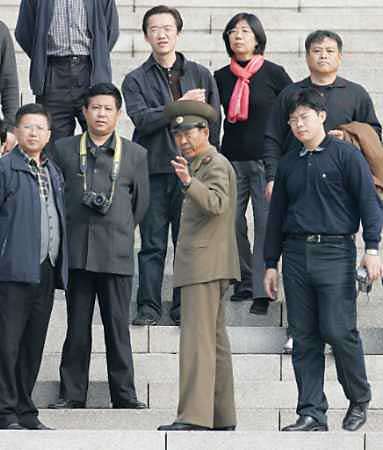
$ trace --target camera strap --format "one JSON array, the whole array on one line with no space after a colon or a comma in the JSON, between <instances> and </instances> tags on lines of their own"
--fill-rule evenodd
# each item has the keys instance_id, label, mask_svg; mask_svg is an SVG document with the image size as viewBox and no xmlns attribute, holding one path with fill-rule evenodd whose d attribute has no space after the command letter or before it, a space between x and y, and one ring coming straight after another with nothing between
<instances>
[{"instance_id":1,"label":"camera strap","mask_svg":"<svg viewBox=\"0 0 383 450\"><path fill-rule=\"evenodd\" d=\"M108 201L111 203L114 195L116 182L119 173L121 160L122 150L122 142L120 137L117 131L115 131L115 144L113 162L111 178L112 178L112 185ZM83 188L85 193L87 190L87 181L86 177L87 167L87 148L86 144L88 132L84 132L81 137L80 142L80 171L83 176Z\"/></svg>"}]
</instances>

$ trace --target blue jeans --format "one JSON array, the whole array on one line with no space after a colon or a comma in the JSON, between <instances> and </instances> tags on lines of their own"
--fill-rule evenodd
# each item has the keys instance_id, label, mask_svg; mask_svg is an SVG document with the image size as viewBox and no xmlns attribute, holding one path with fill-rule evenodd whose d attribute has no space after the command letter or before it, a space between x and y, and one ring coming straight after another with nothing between
<instances>
[{"instance_id":1,"label":"blue jeans","mask_svg":"<svg viewBox=\"0 0 383 450\"><path fill-rule=\"evenodd\" d=\"M268 203L264 195L265 187L265 175L262 161L231 161L237 175L237 199L236 222L236 231L240 262L241 278L242 281L235 284L234 289L235 293L246 291L252 292L253 298L267 297L263 285L263 281L265 270L265 265L263 255L263 250L265 235L268 212ZM254 225L254 244L252 253L248 235L248 230L246 216L246 210L248 206L249 199L251 199L253 211Z\"/></svg>"},{"instance_id":2,"label":"blue jeans","mask_svg":"<svg viewBox=\"0 0 383 450\"><path fill-rule=\"evenodd\" d=\"M148 314L155 319L159 319L161 315L161 294L165 262L168 243L169 225L171 229L173 245L175 250L179 230L180 216L183 195L179 181L175 174L150 175L150 204L144 219L140 224L141 244L141 249L138 255L139 271L139 283L137 295L137 307L139 313ZM173 301L170 313L172 318L178 318L180 313L180 294L177 287L173 292Z\"/></svg>"},{"instance_id":3,"label":"blue jeans","mask_svg":"<svg viewBox=\"0 0 383 450\"><path fill-rule=\"evenodd\" d=\"M350 239L338 239L330 243L311 243L299 240L287 239L283 249L283 276L287 305L288 320L292 337L294 341L292 359L298 390L297 415L310 415L323 424L326 423L327 400L323 390L325 365L324 350L325 341L331 345L335 360L338 380L341 384L348 400L357 403L367 402L371 399L370 387L367 380L362 344L357 328L356 313L356 290L355 277L356 251L354 241Z\"/></svg>"}]
</instances>

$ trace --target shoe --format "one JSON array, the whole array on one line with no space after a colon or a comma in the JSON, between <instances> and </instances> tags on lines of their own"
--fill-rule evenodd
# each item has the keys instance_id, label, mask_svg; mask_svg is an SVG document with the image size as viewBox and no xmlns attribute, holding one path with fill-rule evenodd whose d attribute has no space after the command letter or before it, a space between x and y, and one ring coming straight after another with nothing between
<instances>
[{"instance_id":1,"label":"shoe","mask_svg":"<svg viewBox=\"0 0 383 450\"><path fill-rule=\"evenodd\" d=\"M265 297L263 298L255 298L251 307L250 308L249 313L259 315L266 315L268 311L270 300L269 298Z\"/></svg>"},{"instance_id":2,"label":"shoe","mask_svg":"<svg viewBox=\"0 0 383 450\"><path fill-rule=\"evenodd\" d=\"M3 427L0 427L1 430L26 430L26 428L21 425L17 422L13 422Z\"/></svg>"},{"instance_id":3,"label":"shoe","mask_svg":"<svg viewBox=\"0 0 383 450\"><path fill-rule=\"evenodd\" d=\"M148 326L152 325L153 326L158 325L159 320L156 319L149 315L145 314L137 314L136 318L132 321L132 324L138 326Z\"/></svg>"},{"instance_id":4,"label":"shoe","mask_svg":"<svg viewBox=\"0 0 383 450\"><path fill-rule=\"evenodd\" d=\"M20 420L19 422L21 426L25 429L32 430L38 430L42 431L49 430L54 430L54 429L49 427L42 423L39 419L35 418L28 420Z\"/></svg>"},{"instance_id":5,"label":"shoe","mask_svg":"<svg viewBox=\"0 0 383 450\"><path fill-rule=\"evenodd\" d=\"M310 416L300 416L296 422L295 424L292 424L282 428L282 431L289 431L293 432L304 431L328 431L328 426L325 424L321 424L314 418Z\"/></svg>"},{"instance_id":6,"label":"shoe","mask_svg":"<svg viewBox=\"0 0 383 450\"><path fill-rule=\"evenodd\" d=\"M178 422L174 422L174 423L167 425L162 425L157 428L158 431L206 431L211 430L210 428L191 424Z\"/></svg>"},{"instance_id":7,"label":"shoe","mask_svg":"<svg viewBox=\"0 0 383 450\"><path fill-rule=\"evenodd\" d=\"M85 408L86 406L85 402L78 401L74 400L68 400L61 398L60 397L56 403L49 404L48 407L50 409L78 409Z\"/></svg>"},{"instance_id":8,"label":"shoe","mask_svg":"<svg viewBox=\"0 0 383 450\"><path fill-rule=\"evenodd\" d=\"M131 399L133 400L126 401L122 401L118 403L114 403L113 405L113 409L147 409L147 405L143 402L140 401L136 399Z\"/></svg>"},{"instance_id":9,"label":"shoe","mask_svg":"<svg viewBox=\"0 0 383 450\"><path fill-rule=\"evenodd\" d=\"M173 322L175 326L180 326L181 320L179 315L170 315L170 318Z\"/></svg>"},{"instance_id":10,"label":"shoe","mask_svg":"<svg viewBox=\"0 0 383 450\"><path fill-rule=\"evenodd\" d=\"M364 403L354 403L350 402L350 405L343 420L342 425L342 429L349 431L355 431L362 427L366 423L367 419L368 402Z\"/></svg>"},{"instance_id":11,"label":"shoe","mask_svg":"<svg viewBox=\"0 0 383 450\"><path fill-rule=\"evenodd\" d=\"M246 290L244 291L234 292L231 297L230 300L234 302L238 302L252 300L253 296L251 291Z\"/></svg>"},{"instance_id":12,"label":"shoe","mask_svg":"<svg viewBox=\"0 0 383 450\"><path fill-rule=\"evenodd\" d=\"M283 347L283 353L287 354L291 354L293 349L293 338L290 336L288 336L287 340Z\"/></svg>"},{"instance_id":13,"label":"shoe","mask_svg":"<svg viewBox=\"0 0 383 450\"><path fill-rule=\"evenodd\" d=\"M213 428L214 431L235 431L236 427L236 425L229 425L231 426L217 427Z\"/></svg>"}]
</instances>

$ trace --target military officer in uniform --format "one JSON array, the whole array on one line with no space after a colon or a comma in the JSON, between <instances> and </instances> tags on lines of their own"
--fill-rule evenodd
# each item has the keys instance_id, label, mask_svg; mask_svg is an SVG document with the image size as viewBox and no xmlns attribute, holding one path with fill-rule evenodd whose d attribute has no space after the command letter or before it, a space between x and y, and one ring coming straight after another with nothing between
<instances>
[{"instance_id":1,"label":"military officer in uniform","mask_svg":"<svg viewBox=\"0 0 383 450\"><path fill-rule=\"evenodd\" d=\"M226 430L235 430L236 422L234 402L232 365L230 345L226 331L223 297L231 281L239 280L239 262L235 231L236 182L234 170L228 160L209 144L209 122L216 120L216 112L209 104L195 101L177 101L167 106L164 111L171 124L177 146L183 154L170 162L183 185L184 192L179 239L175 256L174 287L181 287L181 306L180 367L179 398L177 418L175 422L158 428L165 431L213 429Z\"/></svg>"}]
</instances>

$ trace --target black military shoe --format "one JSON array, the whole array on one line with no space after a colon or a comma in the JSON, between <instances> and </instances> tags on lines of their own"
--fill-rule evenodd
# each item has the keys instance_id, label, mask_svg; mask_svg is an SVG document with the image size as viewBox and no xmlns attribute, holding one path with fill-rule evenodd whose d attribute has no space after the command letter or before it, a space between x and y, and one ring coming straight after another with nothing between
<instances>
[{"instance_id":1,"label":"black military shoe","mask_svg":"<svg viewBox=\"0 0 383 450\"><path fill-rule=\"evenodd\" d=\"M349 431L355 431L362 427L366 423L367 419L367 414L368 406L369 402L363 403L354 403L350 402L350 405L343 420L342 425L342 429Z\"/></svg>"},{"instance_id":2,"label":"black military shoe","mask_svg":"<svg viewBox=\"0 0 383 450\"><path fill-rule=\"evenodd\" d=\"M113 409L146 409L147 405L143 402L140 401L136 399L132 399L130 400L126 400L118 402L113 404Z\"/></svg>"},{"instance_id":3,"label":"black military shoe","mask_svg":"<svg viewBox=\"0 0 383 450\"><path fill-rule=\"evenodd\" d=\"M42 423L38 418L34 417L33 418L25 419L20 419L19 422L21 426L25 429L32 430L46 431L47 430L53 430L53 428L51 428Z\"/></svg>"},{"instance_id":4,"label":"black military shoe","mask_svg":"<svg viewBox=\"0 0 383 450\"><path fill-rule=\"evenodd\" d=\"M251 291L246 290L244 291L234 292L231 297L230 300L233 302L239 302L243 301L252 300L253 295Z\"/></svg>"},{"instance_id":5,"label":"black military shoe","mask_svg":"<svg viewBox=\"0 0 383 450\"><path fill-rule=\"evenodd\" d=\"M282 428L282 431L290 431L294 432L303 431L328 431L328 426L325 424L321 424L314 418L310 416L300 416L296 422L295 424L292 424Z\"/></svg>"},{"instance_id":6,"label":"black military shoe","mask_svg":"<svg viewBox=\"0 0 383 450\"><path fill-rule=\"evenodd\" d=\"M210 428L191 424L178 422L174 422L174 423L167 425L162 425L157 428L158 431L207 431L211 430Z\"/></svg>"},{"instance_id":7,"label":"black military shoe","mask_svg":"<svg viewBox=\"0 0 383 450\"><path fill-rule=\"evenodd\" d=\"M214 431L235 431L236 427L236 425L229 425L231 426L218 427L214 427Z\"/></svg>"},{"instance_id":8,"label":"black military shoe","mask_svg":"<svg viewBox=\"0 0 383 450\"><path fill-rule=\"evenodd\" d=\"M262 298L256 298L254 299L249 311L251 314L260 315L267 315L268 310L270 301L270 299L266 297Z\"/></svg>"}]
</instances>

